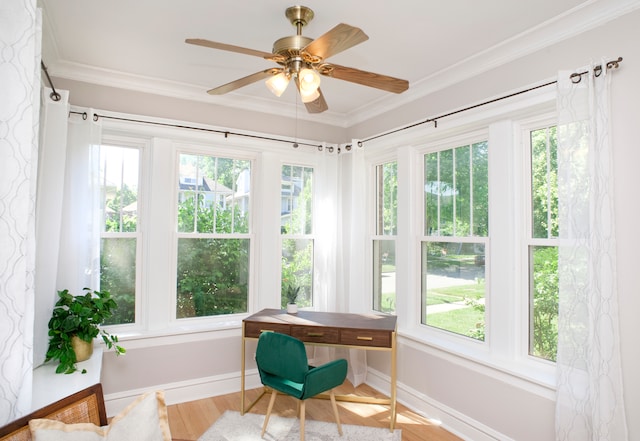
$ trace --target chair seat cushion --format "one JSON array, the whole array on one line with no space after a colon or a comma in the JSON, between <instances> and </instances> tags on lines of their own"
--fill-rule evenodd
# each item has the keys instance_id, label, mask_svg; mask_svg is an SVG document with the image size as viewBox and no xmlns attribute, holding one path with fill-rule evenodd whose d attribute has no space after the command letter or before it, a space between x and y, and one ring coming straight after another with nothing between
<instances>
[{"instance_id":1,"label":"chair seat cushion","mask_svg":"<svg viewBox=\"0 0 640 441\"><path fill-rule=\"evenodd\" d=\"M263 373L262 377L262 381L264 385L271 388L283 393L294 397L298 399L302 397L304 384L291 381L284 378L272 375L267 373Z\"/></svg>"}]
</instances>

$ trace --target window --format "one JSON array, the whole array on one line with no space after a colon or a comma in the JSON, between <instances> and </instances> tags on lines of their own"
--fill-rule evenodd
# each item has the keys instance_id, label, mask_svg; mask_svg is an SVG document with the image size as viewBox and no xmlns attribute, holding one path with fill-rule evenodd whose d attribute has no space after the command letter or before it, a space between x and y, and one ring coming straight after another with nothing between
<instances>
[{"instance_id":1,"label":"window","mask_svg":"<svg viewBox=\"0 0 640 441\"><path fill-rule=\"evenodd\" d=\"M101 145L100 150L100 178L102 222L100 248L100 290L110 292L117 304L114 315L103 324L128 324L135 323L136 295L138 283L137 258L140 235L138 218L139 170L140 149L111 145Z\"/></svg>"},{"instance_id":2,"label":"window","mask_svg":"<svg viewBox=\"0 0 640 441\"><path fill-rule=\"evenodd\" d=\"M556 359L557 341L558 293L558 207L557 184L557 146L556 127L546 127L529 132L530 150L530 216L528 240L529 296L529 354L534 356L553 361Z\"/></svg>"},{"instance_id":3,"label":"window","mask_svg":"<svg viewBox=\"0 0 640 441\"><path fill-rule=\"evenodd\" d=\"M288 302L288 294L297 293L296 303L302 307L313 306L313 266L314 246L312 221L313 217L313 168L284 164L281 170L281 237L282 241L281 258L281 303L284 308Z\"/></svg>"},{"instance_id":4,"label":"window","mask_svg":"<svg viewBox=\"0 0 640 441\"><path fill-rule=\"evenodd\" d=\"M178 319L247 312L249 273L250 241L249 232L251 162L247 160L188 154L179 154L179 175L177 191L177 284L176 315Z\"/></svg>"},{"instance_id":5,"label":"window","mask_svg":"<svg viewBox=\"0 0 640 441\"><path fill-rule=\"evenodd\" d=\"M397 232L397 162L393 161L375 166L375 235L373 241L373 309L377 311L391 313L395 312L396 290L396 243L395 239Z\"/></svg>"},{"instance_id":6,"label":"window","mask_svg":"<svg viewBox=\"0 0 640 441\"><path fill-rule=\"evenodd\" d=\"M485 253L489 233L488 220L488 141L482 141L424 154L423 178L424 228L421 246L422 324L484 341Z\"/></svg>"}]
</instances>

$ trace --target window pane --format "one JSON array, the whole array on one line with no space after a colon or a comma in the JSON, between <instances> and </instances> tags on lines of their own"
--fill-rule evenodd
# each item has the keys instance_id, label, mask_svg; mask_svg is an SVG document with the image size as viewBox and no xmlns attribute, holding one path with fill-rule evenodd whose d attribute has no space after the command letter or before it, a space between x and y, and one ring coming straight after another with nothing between
<instances>
[{"instance_id":1,"label":"window pane","mask_svg":"<svg viewBox=\"0 0 640 441\"><path fill-rule=\"evenodd\" d=\"M488 202L488 142L487 141L472 144L473 181L472 186L472 205L473 209L472 226L471 234L477 236L485 237L489 235Z\"/></svg>"},{"instance_id":2,"label":"window pane","mask_svg":"<svg viewBox=\"0 0 640 441\"><path fill-rule=\"evenodd\" d=\"M531 264L530 275L532 298L530 308L530 325L529 354L554 361L556 360L558 330L557 326L558 310L558 248L550 246L532 246L530 250L530 259Z\"/></svg>"},{"instance_id":3,"label":"window pane","mask_svg":"<svg viewBox=\"0 0 640 441\"><path fill-rule=\"evenodd\" d=\"M488 144L485 140L477 143L424 155L424 201L425 205L424 234L428 236L488 236Z\"/></svg>"},{"instance_id":4,"label":"window pane","mask_svg":"<svg viewBox=\"0 0 640 441\"><path fill-rule=\"evenodd\" d=\"M138 149L103 145L100 149L100 169L101 191L104 217L103 231L112 232L133 232L137 230L137 214L139 153Z\"/></svg>"},{"instance_id":5,"label":"window pane","mask_svg":"<svg viewBox=\"0 0 640 441\"><path fill-rule=\"evenodd\" d=\"M312 234L313 201L313 169L308 167L285 165L282 168L281 195L281 229L283 234Z\"/></svg>"},{"instance_id":6,"label":"window pane","mask_svg":"<svg viewBox=\"0 0 640 441\"><path fill-rule=\"evenodd\" d=\"M424 172L425 182L425 197L424 201L425 217L425 235L438 235L439 227L439 206L438 201L440 189L439 191L438 159L439 155L438 153L425 154Z\"/></svg>"},{"instance_id":7,"label":"window pane","mask_svg":"<svg viewBox=\"0 0 640 441\"><path fill-rule=\"evenodd\" d=\"M301 307L305 307L312 306L313 302L313 240L303 239L283 239L282 244L282 277L281 284L282 288L281 303L283 309L289 301L287 296L292 292L297 293L296 304Z\"/></svg>"},{"instance_id":8,"label":"window pane","mask_svg":"<svg viewBox=\"0 0 640 441\"><path fill-rule=\"evenodd\" d=\"M178 232L191 233L249 233L248 221L250 212L250 161L217 157L181 154L180 159L178 191Z\"/></svg>"},{"instance_id":9,"label":"window pane","mask_svg":"<svg viewBox=\"0 0 640 441\"><path fill-rule=\"evenodd\" d=\"M389 313L395 312L396 290L396 275L395 252L395 240L373 240L373 290L374 294L373 303L373 309L377 311Z\"/></svg>"},{"instance_id":10,"label":"window pane","mask_svg":"<svg viewBox=\"0 0 640 441\"><path fill-rule=\"evenodd\" d=\"M443 241L423 241L421 247L422 323L445 330L484 341L485 329L485 241L469 242L456 241L454 237L488 237L488 142L482 141L424 155L424 200L425 206L424 233L427 238L437 236L450 238Z\"/></svg>"},{"instance_id":11,"label":"window pane","mask_svg":"<svg viewBox=\"0 0 640 441\"><path fill-rule=\"evenodd\" d=\"M558 211L557 186L557 156L556 127L531 131L531 184L532 192L531 196L532 214L532 229L534 238L544 238L557 237L558 233L557 215Z\"/></svg>"},{"instance_id":12,"label":"window pane","mask_svg":"<svg viewBox=\"0 0 640 441\"><path fill-rule=\"evenodd\" d=\"M376 222L376 235L393 235L397 234L397 162L389 162L376 167L376 213L377 217Z\"/></svg>"},{"instance_id":13,"label":"window pane","mask_svg":"<svg viewBox=\"0 0 640 441\"><path fill-rule=\"evenodd\" d=\"M438 194L439 216L440 223L439 228L439 235L450 236L454 235L454 199L457 194L454 179L454 158L453 154L454 150L450 149L439 153L439 167Z\"/></svg>"},{"instance_id":14,"label":"window pane","mask_svg":"<svg viewBox=\"0 0 640 441\"><path fill-rule=\"evenodd\" d=\"M312 235L313 231L313 168L284 164L281 170L281 232L282 236L281 263L281 303L284 308L290 300L290 294L296 294L295 303L301 307L308 307L313 305L313 298L314 244Z\"/></svg>"},{"instance_id":15,"label":"window pane","mask_svg":"<svg viewBox=\"0 0 640 441\"><path fill-rule=\"evenodd\" d=\"M100 290L110 292L117 305L112 316L104 323L105 325L135 323L135 318L137 274L138 214L139 149L119 146L103 145L100 148L100 172L102 211L103 217L100 250Z\"/></svg>"},{"instance_id":16,"label":"window pane","mask_svg":"<svg viewBox=\"0 0 640 441\"><path fill-rule=\"evenodd\" d=\"M135 323L135 297L136 275L136 248L137 240L133 238L102 238L101 243L101 257L100 290L110 292L117 305L111 318L104 322L105 325Z\"/></svg>"},{"instance_id":17,"label":"window pane","mask_svg":"<svg viewBox=\"0 0 640 441\"><path fill-rule=\"evenodd\" d=\"M422 242L422 249L422 323L431 326L484 341L485 261L485 248L483 244L477 243L445 242Z\"/></svg>"},{"instance_id":18,"label":"window pane","mask_svg":"<svg viewBox=\"0 0 640 441\"><path fill-rule=\"evenodd\" d=\"M557 167L557 147L556 126L530 131L531 189L530 201L531 207L531 236L528 248L529 266L529 354L552 361L556 360L557 340L558 291L558 250L557 246L558 228Z\"/></svg>"},{"instance_id":19,"label":"window pane","mask_svg":"<svg viewBox=\"0 0 640 441\"><path fill-rule=\"evenodd\" d=\"M177 309L176 318L198 317L247 312L247 301L249 270L249 239L211 239L179 238L178 243Z\"/></svg>"}]
</instances>

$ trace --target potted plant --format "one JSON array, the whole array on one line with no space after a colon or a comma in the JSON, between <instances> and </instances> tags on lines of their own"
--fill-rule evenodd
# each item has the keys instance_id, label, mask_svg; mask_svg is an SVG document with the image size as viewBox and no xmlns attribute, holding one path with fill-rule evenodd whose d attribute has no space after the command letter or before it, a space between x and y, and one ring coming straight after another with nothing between
<instances>
[{"instance_id":1,"label":"potted plant","mask_svg":"<svg viewBox=\"0 0 640 441\"><path fill-rule=\"evenodd\" d=\"M74 296L66 289L58 292L59 299L55 305L49 324L49 345L46 355L45 361L58 360L59 364L55 373L74 373L77 369L76 363L88 359L91 355L93 348L93 339L100 335L108 349L114 348L117 355L125 354L126 350L118 344L118 337L98 327L112 315L112 311L117 305L108 291L94 291L84 287L85 295ZM86 374L86 369L81 372Z\"/></svg>"},{"instance_id":2,"label":"potted plant","mask_svg":"<svg viewBox=\"0 0 640 441\"><path fill-rule=\"evenodd\" d=\"M298 309L296 301L300 291L301 287L293 285L287 285L285 288L284 293L287 300L287 305L286 305L288 313L292 313L294 314L298 312Z\"/></svg>"}]
</instances>

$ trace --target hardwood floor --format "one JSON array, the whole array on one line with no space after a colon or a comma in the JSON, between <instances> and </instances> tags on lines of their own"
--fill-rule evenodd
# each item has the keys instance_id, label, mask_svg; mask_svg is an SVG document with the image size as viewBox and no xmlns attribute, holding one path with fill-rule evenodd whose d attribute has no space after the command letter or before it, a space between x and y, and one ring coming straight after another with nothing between
<instances>
[{"instance_id":1,"label":"hardwood floor","mask_svg":"<svg viewBox=\"0 0 640 441\"><path fill-rule=\"evenodd\" d=\"M177 439L197 440L225 410L240 410L240 392L184 403L168 406L168 414L172 436ZM460 441L461 439L426 419L410 411L399 403L396 427L402 429L402 441ZM341 423L379 427L389 427L389 406L344 402L338 402ZM334 422L330 401L322 399L309 399L306 404L306 419ZM296 417L296 400L290 397L279 395L274 405L273 414L285 417ZM349 394L378 397L384 397L378 391L364 384L354 388L347 382L336 390L336 394ZM266 414L269 397L265 396L251 409L250 413ZM252 402L263 389L247 390L246 395L247 403Z\"/></svg>"}]
</instances>

